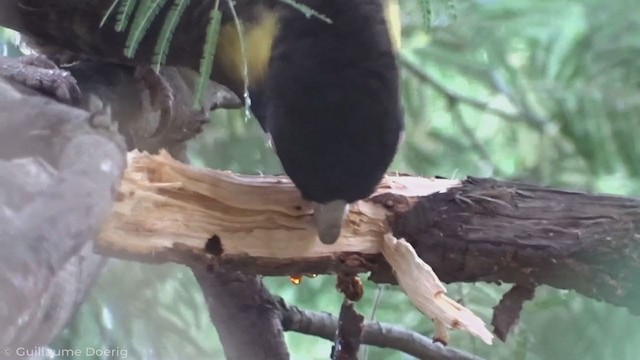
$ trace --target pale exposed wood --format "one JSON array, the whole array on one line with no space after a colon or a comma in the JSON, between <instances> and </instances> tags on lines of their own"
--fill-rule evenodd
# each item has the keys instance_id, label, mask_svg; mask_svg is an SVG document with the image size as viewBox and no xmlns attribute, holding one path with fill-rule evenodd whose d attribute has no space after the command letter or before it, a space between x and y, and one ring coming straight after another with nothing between
<instances>
[{"instance_id":1,"label":"pale exposed wood","mask_svg":"<svg viewBox=\"0 0 640 360\"><path fill-rule=\"evenodd\" d=\"M112 254L119 254L155 261L164 259L151 256L159 252L163 253L177 247L203 253L208 240L215 236L219 238L223 251L218 260L239 255L294 261L301 258L316 258L344 252L355 252L363 254L379 254L382 237L389 231L386 219L388 214L384 206L368 201L353 203L341 236L337 243L329 246L318 241L312 219L310 204L301 198L298 191L286 177L237 175L227 172L196 168L174 161L166 152L156 156L134 152L129 154L129 165L122 182L119 196L109 219L104 226L99 241L100 248ZM458 181L397 176L386 178L375 194L391 193L405 196L410 200L459 185Z\"/></svg>"},{"instance_id":2,"label":"pale exposed wood","mask_svg":"<svg viewBox=\"0 0 640 360\"><path fill-rule=\"evenodd\" d=\"M165 253L164 260L179 259L180 255L170 256L171 252L181 253L186 250L200 254L203 259L214 258L224 261L225 257L244 256L258 259L252 270L261 272L260 263L272 274L268 259L277 259L278 264L325 257L344 252L375 254L382 252L393 269L402 287L419 310L450 328L465 330L490 344L492 337L482 321L468 310L444 295L445 289L428 265L421 260L406 241L393 239L387 221L388 211L383 204L367 200L355 203L351 208L342 235L336 244L330 246L322 244L318 239L312 221L310 204L302 199L293 184L286 177L242 176L227 172L193 168L173 160L166 152L156 156L134 152L129 154L129 165L120 188L120 193L111 215L102 230L98 243L102 252L118 256L157 260L155 253ZM460 184L456 181L397 176L385 178L373 197L388 193L406 197L409 204L421 196L443 191ZM287 267L281 268L285 276Z\"/></svg>"},{"instance_id":3,"label":"pale exposed wood","mask_svg":"<svg viewBox=\"0 0 640 360\"><path fill-rule=\"evenodd\" d=\"M446 289L428 264L420 259L413 248L403 239L397 239L388 233L384 238L382 252L391 266L400 286L404 291L417 309L435 321L436 325L436 338L445 342L449 339L445 329L461 329L478 337L488 344L492 343L493 336L482 320L466 308L445 295Z\"/></svg>"}]
</instances>

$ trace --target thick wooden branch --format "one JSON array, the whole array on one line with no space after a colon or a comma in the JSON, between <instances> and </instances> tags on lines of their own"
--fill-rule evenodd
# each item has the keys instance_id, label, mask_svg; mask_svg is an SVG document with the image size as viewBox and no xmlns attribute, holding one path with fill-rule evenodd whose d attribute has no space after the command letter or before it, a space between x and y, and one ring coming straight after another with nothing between
<instances>
[{"instance_id":1,"label":"thick wooden branch","mask_svg":"<svg viewBox=\"0 0 640 360\"><path fill-rule=\"evenodd\" d=\"M640 314L640 305L637 301L640 291L637 279L640 274L640 199L591 194L548 188L520 183L471 178L449 191L421 198L410 211L395 214L392 227L394 236L405 238L413 245L419 256L432 266L440 278L446 282L473 282L477 281L514 283L528 289L543 284L562 289L572 289L586 296L624 307L636 314Z\"/></svg>"},{"instance_id":2,"label":"thick wooden branch","mask_svg":"<svg viewBox=\"0 0 640 360\"><path fill-rule=\"evenodd\" d=\"M102 267L104 260L92 252L92 241L110 210L112 201L125 165L125 150L120 137L108 127L111 120L108 112L89 112L59 103L0 78L0 247L0 341L0 346L31 347L47 345L61 330L79 305Z\"/></svg>"},{"instance_id":3,"label":"thick wooden branch","mask_svg":"<svg viewBox=\"0 0 640 360\"><path fill-rule=\"evenodd\" d=\"M193 266L205 264L212 268L226 265L234 269L241 265L244 272L264 274L296 274L334 271L352 273L367 270L368 262L367 258L383 252L392 265L397 263L395 270L401 284L407 284L417 277L421 278L420 286L407 291L409 297L419 310L449 328L464 329L490 344L492 337L479 318L444 295L445 290L428 266L421 261L406 242L393 239L388 245L384 239L389 230L387 219L391 214L384 206L370 201L363 201L352 205L347 223L337 244L328 246L319 242L311 217L310 204L303 200L294 185L284 177L241 176L213 170L199 170L175 161L166 153L156 156L134 153L129 157L130 167L125 175L112 215L103 228L98 245L103 254L149 261L173 260ZM458 183L454 181L439 181L407 177L388 178L378 192L378 197L385 195L412 196L432 193Z\"/></svg>"},{"instance_id":4,"label":"thick wooden branch","mask_svg":"<svg viewBox=\"0 0 640 360\"><path fill-rule=\"evenodd\" d=\"M245 176L224 172L192 168L174 161L166 155L156 156L133 154L112 214L102 231L98 245L103 254L151 262L173 261L194 266L228 269L267 275L292 275L335 272L352 273L371 271L373 281L396 282L392 269L381 254L384 235L408 240L417 254L416 261L424 260L443 281L473 281L510 282L529 288L542 284L579 291L583 294L638 311L638 306L633 299L639 288L630 280L638 276L638 244L635 228L639 218L640 202L634 199L584 194L517 183L477 179L461 181L419 178L407 176L387 177L373 196L352 206L342 236L336 244L327 247L317 240L309 204L302 200L294 186L285 177Z\"/></svg>"},{"instance_id":5,"label":"thick wooden branch","mask_svg":"<svg viewBox=\"0 0 640 360\"><path fill-rule=\"evenodd\" d=\"M381 239L388 229L387 220L391 213L376 201L364 201L353 204L338 244L329 246L318 242L310 204L302 199L296 188L286 177L237 175L233 173L194 168L174 161L166 153L156 156L134 152L130 153L128 170L125 174L118 198L110 218L104 226L98 245L102 252L121 257L150 262L178 261L189 264L198 259L214 266L222 266L265 275L282 275L337 272L359 272L371 270L379 258ZM374 197L378 201L391 194L404 197L407 209L421 195L426 195L459 185L458 181L425 179L409 177L388 178Z\"/></svg>"},{"instance_id":6,"label":"thick wooden branch","mask_svg":"<svg viewBox=\"0 0 640 360\"><path fill-rule=\"evenodd\" d=\"M210 272L202 268L193 268L194 274L202 290L212 322L215 326L227 359L289 359L288 347L284 340L280 305L283 301L272 296L258 277L235 272L218 271Z\"/></svg>"}]
</instances>

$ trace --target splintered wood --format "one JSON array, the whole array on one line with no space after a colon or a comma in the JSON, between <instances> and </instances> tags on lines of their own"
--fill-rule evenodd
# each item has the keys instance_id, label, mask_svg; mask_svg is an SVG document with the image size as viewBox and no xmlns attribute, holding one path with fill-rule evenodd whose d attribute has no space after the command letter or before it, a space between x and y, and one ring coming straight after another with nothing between
<instances>
[{"instance_id":1,"label":"splintered wood","mask_svg":"<svg viewBox=\"0 0 640 360\"><path fill-rule=\"evenodd\" d=\"M194 258L201 263L225 266L232 263L241 271L245 265L250 272L268 275L299 275L305 272L320 271L335 271L341 267L325 265L338 263L352 271L366 271L366 267L357 267L357 261L342 261L343 257L362 259L382 253L393 269L398 282L418 309L439 323L449 328L465 330L490 344L492 337L482 321L467 309L446 297L444 287L428 265L417 256L411 245L392 236L387 221L390 211L372 198L387 194L402 197L405 204L413 204L419 197L441 192L459 185L459 181L402 176L386 177L371 198L352 204L339 240L333 245L322 244L318 239L313 223L311 205L301 198L296 188L287 177L238 175L229 172L195 168L174 160L165 152L156 156L132 151L129 155L129 164L122 181L114 207L98 238L97 247L102 254L123 258L152 262L181 262L193 265Z\"/></svg>"},{"instance_id":2,"label":"splintered wood","mask_svg":"<svg viewBox=\"0 0 640 360\"><path fill-rule=\"evenodd\" d=\"M433 319L440 333L445 329L438 328L443 325L449 328L464 330L478 337L488 344L492 343L493 335L485 326L484 322L468 309L446 296L446 289L428 264L420 259L411 245L403 239L397 239L390 234L385 234L381 250L386 259L392 267L400 286L418 310ZM437 339L446 342L448 338L446 333L437 334Z\"/></svg>"}]
</instances>

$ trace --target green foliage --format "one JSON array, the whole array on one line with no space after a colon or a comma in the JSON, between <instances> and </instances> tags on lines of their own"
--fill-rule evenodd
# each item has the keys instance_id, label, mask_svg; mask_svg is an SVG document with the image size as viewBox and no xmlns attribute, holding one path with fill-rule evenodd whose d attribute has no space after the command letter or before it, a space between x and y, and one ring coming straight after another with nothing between
<instances>
[{"instance_id":1,"label":"green foliage","mask_svg":"<svg viewBox=\"0 0 640 360\"><path fill-rule=\"evenodd\" d=\"M185 270L184 266L174 265L154 266L116 261L112 261L99 281L96 290L89 297L76 316L76 320L66 329L54 345L56 348L79 349L103 347L114 349L118 347L126 350L128 359L153 359L164 360L187 359L223 358L221 347L216 341L210 341L217 338L215 330L208 318L204 299L197 290L198 286L190 272Z\"/></svg>"},{"instance_id":2,"label":"green foliage","mask_svg":"<svg viewBox=\"0 0 640 360\"><path fill-rule=\"evenodd\" d=\"M133 57L136 52L139 45L151 24L166 1L167 0L140 0L141 2L135 11L134 18L131 24L131 28L129 31L125 46L124 52L127 57ZM156 57L160 58L162 54L155 54Z\"/></svg>"},{"instance_id":3,"label":"green foliage","mask_svg":"<svg viewBox=\"0 0 640 360\"><path fill-rule=\"evenodd\" d=\"M208 24L204 47L203 56L200 63L200 76L197 83L197 89L195 92L193 107L198 107L200 103L201 95L204 91L209 81L210 76L213 64L213 59L215 54L218 35L220 28L221 18L221 14L218 8L218 2L216 2L216 6L211 10L211 14L210 16L211 20Z\"/></svg>"},{"instance_id":4,"label":"green foliage","mask_svg":"<svg viewBox=\"0 0 640 360\"><path fill-rule=\"evenodd\" d=\"M19 56L20 52L17 46L17 43L19 38L18 34L11 30L0 27L0 56L8 56L12 57Z\"/></svg>"},{"instance_id":5,"label":"green foliage","mask_svg":"<svg viewBox=\"0 0 640 360\"><path fill-rule=\"evenodd\" d=\"M101 28L117 6L118 8L115 29L120 32L130 26L125 46L124 53L127 57L133 57L151 24L165 4L167 0L114 0L104 16L100 24ZM211 74L221 20L221 14L218 9L220 0L216 0L215 5L211 12L210 20L207 27L206 39L203 45L203 55L199 69L200 75L194 96L194 107L198 108L205 85L209 80ZM190 0L174 0L172 5L164 20L162 29L156 40L152 62L157 71L165 62L176 27ZM330 19L307 6L294 0L278 0L301 11L308 17L315 17L330 23ZM248 90L248 82L247 65L245 59L244 68L245 83L244 88L244 94L246 118L250 118L249 109L251 102ZM235 11L235 1L227 0L239 33L243 33L243 26ZM240 45L244 56L245 51L243 39L240 37ZM135 8L135 15L130 25L129 20Z\"/></svg>"},{"instance_id":6,"label":"green foliage","mask_svg":"<svg viewBox=\"0 0 640 360\"><path fill-rule=\"evenodd\" d=\"M419 3L420 3L420 7L422 14L425 28L427 28L431 26L432 22L432 15L431 2L428 0L420 0Z\"/></svg>"},{"instance_id":7,"label":"green foliage","mask_svg":"<svg viewBox=\"0 0 640 360\"><path fill-rule=\"evenodd\" d=\"M250 108L251 104L251 100L249 92L249 82L248 63L246 53L247 55L246 47L243 36L240 36L239 39L240 50L243 61L242 65L243 71L243 92L245 115L245 120L247 120L251 117ZM235 9L235 3L231 0L227 0L236 28L238 34L243 35L244 33L244 26L238 16ZM203 79L202 74L200 74L200 81L206 82L207 78Z\"/></svg>"},{"instance_id":8,"label":"green foliage","mask_svg":"<svg viewBox=\"0 0 640 360\"><path fill-rule=\"evenodd\" d=\"M433 22L434 9L437 14L443 13L452 20L455 21L457 17L457 0L417 0L418 5L420 9L420 14L422 15L423 25L425 29L431 28L433 26L438 25Z\"/></svg>"},{"instance_id":9,"label":"green foliage","mask_svg":"<svg viewBox=\"0 0 640 360\"><path fill-rule=\"evenodd\" d=\"M152 62L155 66L156 71L159 71L159 67L164 64L165 64L173 34L182 15L190 2L190 0L174 0L173 4L169 11L158 38L154 50L154 54ZM211 27L214 29L208 29L205 46L212 46L215 52L215 44L217 39L216 35L219 29L219 14L216 22L215 13L212 16ZM202 74L202 77L208 78L210 74L211 64L209 64L204 69L208 71ZM196 94L201 94L203 90L199 90ZM214 35L209 34L213 31L215 31Z\"/></svg>"},{"instance_id":10,"label":"green foliage","mask_svg":"<svg viewBox=\"0 0 640 360\"><path fill-rule=\"evenodd\" d=\"M279 1L299 10L300 11L308 17L316 17L328 23L329 23L333 22L329 18L313 9L299 2L292 0L279 0Z\"/></svg>"},{"instance_id":11,"label":"green foliage","mask_svg":"<svg viewBox=\"0 0 640 360\"><path fill-rule=\"evenodd\" d=\"M115 27L117 31L121 32L125 30L129 23L130 16L132 15L135 8L137 4L137 0L122 0L118 13ZM108 17L108 12L107 15Z\"/></svg>"},{"instance_id":12,"label":"green foliage","mask_svg":"<svg viewBox=\"0 0 640 360\"><path fill-rule=\"evenodd\" d=\"M114 0L104 16L100 24L101 28L117 6L118 8L115 29L120 32L130 26L125 46L124 53L127 57L133 57L152 22L165 4L167 0ZM200 76L194 96L194 107L198 107L200 98L204 90L204 86L210 77L212 69L221 19L221 15L218 9L220 0L216 0L215 5L211 12L210 20L207 28L206 39L203 45L203 57L199 67ZM175 29L190 0L174 0L172 5L164 21L161 31L156 40L152 62L156 70L165 63ZM331 19L304 4L294 0L278 0L300 11L308 17L316 17L331 24ZM244 65L244 87L245 113L246 119L250 117L249 108L251 101L248 91L248 78L246 59ZM422 6L426 25L431 25L431 8L434 3L430 0L419 0ZM235 2L231 0L226 0L239 33L243 33L243 25L235 11ZM435 1L435 5L441 3L446 5L451 15L455 18L456 9L454 0ZM245 51L243 39L240 37L240 46L244 56ZM130 17L135 12L133 21L129 25Z\"/></svg>"}]
</instances>

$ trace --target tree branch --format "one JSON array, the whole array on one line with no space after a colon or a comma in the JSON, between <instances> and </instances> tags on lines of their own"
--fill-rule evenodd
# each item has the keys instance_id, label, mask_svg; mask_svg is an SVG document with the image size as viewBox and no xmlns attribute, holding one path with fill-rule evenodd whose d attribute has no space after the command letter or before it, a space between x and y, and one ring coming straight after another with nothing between
<instances>
[{"instance_id":1,"label":"tree branch","mask_svg":"<svg viewBox=\"0 0 640 360\"><path fill-rule=\"evenodd\" d=\"M465 281L509 282L530 288L543 284L565 289L573 289L587 296L624 306L637 313L640 309L635 299L640 289L632 280L640 274L636 259L640 249L636 234L640 212L640 201L633 199L572 192L519 183L470 178L464 181L438 180L408 177L388 177L370 199L353 204L339 242L329 247L317 241L309 204L303 201L293 185L284 177L243 176L222 172L189 168L174 162L164 156L154 157L141 155L133 157L111 217L103 229L98 245L104 254L153 262L172 261L268 275L296 275L308 273L352 273L372 271L371 279L380 282L396 282L391 269L381 254L381 239L390 233L396 238L407 240L423 260L446 282Z\"/></svg>"},{"instance_id":2,"label":"tree branch","mask_svg":"<svg viewBox=\"0 0 640 360\"><path fill-rule=\"evenodd\" d=\"M417 333L395 325L386 324L374 321L365 321L363 327L362 344L372 345L383 348L389 348L398 350L420 359L447 360L481 360L481 358L468 353L445 346ZM281 298L277 303L281 313L284 331L293 331L309 335L317 336L328 340L333 341L338 327L338 317L325 312L315 312L301 309L295 306L286 304Z\"/></svg>"},{"instance_id":3,"label":"tree branch","mask_svg":"<svg viewBox=\"0 0 640 360\"><path fill-rule=\"evenodd\" d=\"M492 320L492 324L494 327L494 332L502 341L506 341L506 337L517 324L524 303L534 298L535 288L528 288L518 285L514 285L511 289L504 294L500 302L494 308L494 312Z\"/></svg>"},{"instance_id":4,"label":"tree branch","mask_svg":"<svg viewBox=\"0 0 640 360\"><path fill-rule=\"evenodd\" d=\"M342 305L338 319L338 325L331 353L331 359L336 360L358 360L358 352L360 347L363 330L364 317L354 309L354 303L345 299Z\"/></svg>"},{"instance_id":5,"label":"tree branch","mask_svg":"<svg viewBox=\"0 0 640 360\"><path fill-rule=\"evenodd\" d=\"M507 120L512 121L517 119L518 113L512 113L491 106L491 104L485 101L457 93L439 82L426 72L404 56L401 55L397 57L400 64L419 80L432 87L439 93L445 97L449 103L460 103L465 104L478 110L487 112Z\"/></svg>"},{"instance_id":6,"label":"tree branch","mask_svg":"<svg viewBox=\"0 0 640 360\"><path fill-rule=\"evenodd\" d=\"M227 359L235 359L239 360L248 359L289 359L288 347L284 341L283 331L277 307L275 301L262 282L255 276L251 276L236 272L216 271L211 273L199 267L193 267L194 274L203 291L211 319L216 328Z\"/></svg>"},{"instance_id":7,"label":"tree branch","mask_svg":"<svg viewBox=\"0 0 640 360\"><path fill-rule=\"evenodd\" d=\"M637 263L640 247L637 231L640 221L640 200L630 198L582 193L513 182L503 182L487 179L469 178L459 187L421 199L411 210L395 216L392 227L395 235L410 239L418 254L431 265L444 282L467 281L481 281L514 283L528 288L543 284L562 289L573 289L586 296L628 308L633 313L640 313L640 305L635 301L640 293L640 285L629 280L640 275L640 267Z\"/></svg>"},{"instance_id":8,"label":"tree branch","mask_svg":"<svg viewBox=\"0 0 640 360\"><path fill-rule=\"evenodd\" d=\"M41 346L47 344L64 326L84 297L104 263L101 258L92 254L92 241L109 211L125 164L124 147L118 136L109 127L111 119L109 113L103 110L91 112L70 107L50 100L0 78L0 247L0 322L0 346Z\"/></svg>"}]
</instances>

